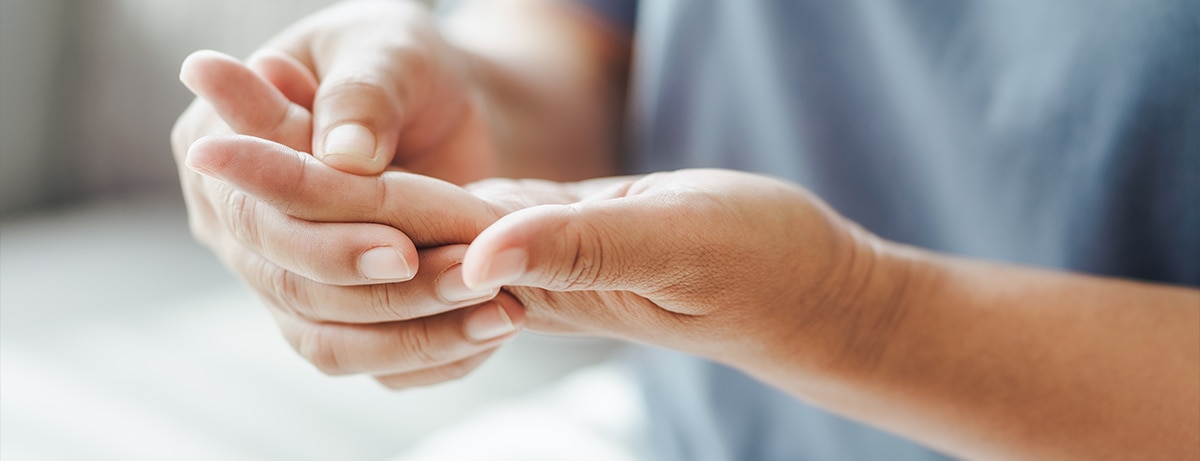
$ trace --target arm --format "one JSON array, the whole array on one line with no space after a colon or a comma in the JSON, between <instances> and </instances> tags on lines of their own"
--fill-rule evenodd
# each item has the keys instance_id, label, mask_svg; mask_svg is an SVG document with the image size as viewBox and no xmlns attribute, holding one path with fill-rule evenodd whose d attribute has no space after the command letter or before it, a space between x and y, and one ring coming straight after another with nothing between
<instances>
[{"instance_id":1,"label":"arm","mask_svg":"<svg viewBox=\"0 0 1200 461\"><path fill-rule=\"evenodd\" d=\"M865 299L832 324L843 342L826 348L834 353L825 365L804 363L802 347L788 347L771 361L749 367L757 375L793 393L854 417L968 458L1013 459L1193 459L1200 456L1200 290L971 261L883 243Z\"/></svg>"},{"instance_id":2,"label":"arm","mask_svg":"<svg viewBox=\"0 0 1200 461\"><path fill-rule=\"evenodd\" d=\"M716 170L685 170L629 180L623 188L598 187L576 204L536 206L509 213L479 235L464 255L464 281L476 289L503 285L526 305L530 328L581 331L675 348L724 362L807 401L967 459L1191 459L1200 454L1200 290L966 260L884 241L842 218L815 197L792 185L760 176Z\"/></svg>"}]
</instances>

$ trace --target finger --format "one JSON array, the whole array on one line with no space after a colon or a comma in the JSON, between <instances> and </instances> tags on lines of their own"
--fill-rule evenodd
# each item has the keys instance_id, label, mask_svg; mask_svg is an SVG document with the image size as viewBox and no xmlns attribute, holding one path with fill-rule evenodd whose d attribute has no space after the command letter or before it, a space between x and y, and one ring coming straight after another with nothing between
<instances>
[{"instance_id":1,"label":"finger","mask_svg":"<svg viewBox=\"0 0 1200 461\"><path fill-rule=\"evenodd\" d=\"M404 232L419 248L469 242L498 216L490 205L461 188L434 178L395 171L372 177L359 176L340 171L299 152L269 141L245 136L205 137L191 146L185 163L194 170L227 182L244 192L292 216L310 221L333 222L372 222L394 226Z\"/></svg>"},{"instance_id":2,"label":"finger","mask_svg":"<svg viewBox=\"0 0 1200 461\"><path fill-rule=\"evenodd\" d=\"M531 286L560 291L583 290L652 290L670 282L670 276L704 249L688 244L697 240L688 224L696 221L689 219L691 204L646 197L628 197L583 202L567 205L542 205L517 211L502 218L479 235L469 248L463 260L464 284L477 289L507 285Z\"/></svg>"},{"instance_id":3,"label":"finger","mask_svg":"<svg viewBox=\"0 0 1200 461\"><path fill-rule=\"evenodd\" d=\"M314 154L323 161L341 170L361 174L373 174L383 171L395 154L400 135L411 121L405 118L424 100L428 99L433 63L428 53L419 51L406 34L373 35L368 42L358 33L351 32L330 37L313 51L321 68L320 83L314 103Z\"/></svg>"},{"instance_id":4,"label":"finger","mask_svg":"<svg viewBox=\"0 0 1200 461\"><path fill-rule=\"evenodd\" d=\"M313 153L321 160L343 171L372 176L384 170L397 152L427 152L451 130L458 128L467 107L467 93L457 79L450 77L458 68L449 64L452 47L443 40L431 13L418 2L379 2L369 10L354 4L333 6L326 10L328 22L314 30L313 23L273 39L271 47L285 50L315 72L320 84L314 103ZM456 177L456 181L466 182L476 177ZM437 113L431 116L424 109L431 109Z\"/></svg>"},{"instance_id":5,"label":"finger","mask_svg":"<svg viewBox=\"0 0 1200 461\"><path fill-rule=\"evenodd\" d=\"M217 113L235 132L277 141L298 150L309 151L311 135L311 115L303 108L291 102L279 90L234 58L211 50L202 50L193 53L187 57L181 67L180 80L195 94L209 103Z\"/></svg>"},{"instance_id":6,"label":"finger","mask_svg":"<svg viewBox=\"0 0 1200 461\"><path fill-rule=\"evenodd\" d=\"M311 111L319 82L311 70L293 56L281 51L270 49L264 49L255 53L247 62L247 66L282 93L291 102Z\"/></svg>"},{"instance_id":7,"label":"finger","mask_svg":"<svg viewBox=\"0 0 1200 461\"><path fill-rule=\"evenodd\" d=\"M333 323L316 323L282 313L275 312L277 320L285 337L294 349L323 372L336 375L357 373L388 374L408 373L448 365L487 351L512 338L524 322L524 311L512 297L506 297L468 308L408 321L362 325L353 325Z\"/></svg>"},{"instance_id":8,"label":"finger","mask_svg":"<svg viewBox=\"0 0 1200 461\"><path fill-rule=\"evenodd\" d=\"M483 302L495 298L499 293L499 289L469 290L462 282L460 261L466 246L456 245L419 251L420 269L412 280L406 282L348 286L330 285L319 283L289 271L252 252L227 250L231 265L265 298L274 306L297 317L316 322L330 322L363 324L406 320L434 315Z\"/></svg>"},{"instance_id":9,"label":"finger","mask_svg":"<svg viewBox=\"0 0 1200 461\"><path fill-rule=\"evenodd\" d=\"M496 349L492 349L452 363L433 368L403 373L374 376L375 380L389 389L398 390L415 387L426 386L459 379L464 377L476 369L494 353Z\"/></svg>"},{"instance_id":10,"label":"finger","mask_svg":"<svg viewBox=\"0 0 1200 461\"><path fill-rule=\"evenodd\" d=\"M229 235L245 248L258 254L288 271L319 283L338 285L356 285L406 281L414 276L418 268L418 252L409 238L391 226L369 223L317 223L298 219L285 214L221 183L216 184L226 186L216 190L215 211L219 217L218 221L228 229Z\"/></svg>"},{"instance_id":11,"label":"finger","mask_svg":"<svg viewBox=\"0 0 1200 461\"><path fill-rule=\"evenodd\" d=\"M381 173L392 160L401 122L400 109L400 95L389 80L399 77L389 75L382 70L372 66L365 69L352 70L339 67L337 72L327 76L319 88L313 104L315 117L313 146L317 157L328 164L347 172L366 175Z\"/></svg>"}]
</instances>

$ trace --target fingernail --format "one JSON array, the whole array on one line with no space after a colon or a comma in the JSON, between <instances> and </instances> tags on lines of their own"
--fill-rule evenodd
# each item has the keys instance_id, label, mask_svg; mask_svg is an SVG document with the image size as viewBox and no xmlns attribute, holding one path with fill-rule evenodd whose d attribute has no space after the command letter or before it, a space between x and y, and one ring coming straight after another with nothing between
<instances>
[{"instance_id":1,"label":"fingernail","mask_svg":"<svg viewBox=\"0 0 1200 461\"><path fill-rule=\"evenodd\" d=\"M322 157L332 155L342 155L359 157L372 160L375 156L376 140L374 134L364 126L353 123L348 123L336 127L329 131L326 136Z\"/></svg>"},{"instance_id":2,"label":"fingernail","mask_svg":"<svg viewBox=\"0 0 1200 461\"><path fill-rule=\"evenodd\" d=\"M399 250L390 246L382 246L369 249L359 257L359 269L364 278L375 280L409 280L415 275L408 263Z\"/></svg>"},{"instance_id":3,"label":"fingernail","mask_svg":"<svg viewBox=\"0 0 1200 461\"><path fill-rule=\"evenodd\" d=\"M437 289L440 297L445 301L451 303L457 303L471 300L484 299L489 299L498 293L498 288L491 288L480 290L473 290L467 287L463 281L461 265L457 265L446 270L440 277L437 282Z\"/></svg>"},{"instance_id":4,"label":"fingernail","mask_svg":"<svg viewBox=\"0 0 1200 461\"><path fill-rule=\"evenodd\" d=\"M465 330L467 335L474 340L479 341L489 340L515 332L516 328L505 310L496 303L490 303L475 310L465 321Z\"/></svg>"},{"instance_id":5,"label":"fingernail","mask_svg":"<svg viewBox=\"0 0 1200 461\"><path fill-rule=\"evenodd\" d=\"M528 253L522 248L511 248L497 253L493 257L486 261L481 273L480 279L476 284L477 289L491 288L495 289L517 280L524 275L528 259Z\"/></svg>"}]
</instances>

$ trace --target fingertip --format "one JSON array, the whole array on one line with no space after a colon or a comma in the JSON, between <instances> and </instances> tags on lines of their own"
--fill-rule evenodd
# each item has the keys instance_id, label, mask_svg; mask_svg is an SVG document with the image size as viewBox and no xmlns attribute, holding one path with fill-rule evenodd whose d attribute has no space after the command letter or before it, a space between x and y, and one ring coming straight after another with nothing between
<instances>
[{"instance_id":1,"label":"fingertip","mask_svg":"<svg viewBox=\"0 0 1200 461\"><path fill-rule=\"evenodd\" d=\"M213 147L217 140L212 137L202 137L191 144L187 151L184 162L189 169L206 176L215 176L212 166L212 154L215 150Z\"/></svg>"},{"instance_id":2,"label":"fingertip","mask_svg":"<svg viewBox=\"0 0 1200 461\"><path fill-rule=\"evenodd\" d=\"M463 274L464 284L473 289L497 288L521 280L528 272L534 244L541 229L546 227L545 217L559 205L540 205L516 211L503 217L485 229L472 241L463 257Z\"/></svg>"},{"instance_id":3,"label":"fingertip","mask_svg":"<svg viewBox=\"0 0 1200 461\"><path fill-rule=\"evenodd\" d=\"M187 88L195 90L196 78L203 72L206 66L218 61L237 61L232 57L214 50L206 49L202 49L193 52L186 56L180 67L179 79Z\"/></svg>"},{"instance_id":4,"label":"fingertip","mask_svg":"<svg viewBox=\"0 0 1200 461\"><path fill-rule=\"evenodd\" d=\"M511 247L492 252L480 258L469 273L464 266L464 284L474 290L496 289L520 280L526 273L529 256L528 251L520 247Z\"/></svg>"},{"instance_id":5,"label":"fingertip","mask_svg":"<svg viewBox=\"0 0 1200 461\"><path fill-rule=\"evenodd\" d=\"M306 111L296 109L286 95L239 60L231 56L213 50L198 50L187 56L180 68L180 80L192 93L209 104L215 112L233 131L281 141L289 145L308 147L311 136L311 118Z\"/></svg>"},{"instance_id":6,"label":"fingertip","mask_svg":"<svg viewBox=\"0 0 1200 461\"><path fill-rule=\"evenodd\" d=\"M481 286L481 275L482 269L489 256L489 251L484 243L478 238L471 243L464 255L461 265L463 283L469 289L478 291Z\"/></svg>"},{"instance_id":7,"label":"fingertip","mask_svg":"<svg viewBox=\"0 0 1200 461\"><path fill-rule=\"evenodd\" d=\"M466 336L476 342L482 343L489 342L504 338L509 338L520 330L520 326L524 320L523 309L512 303L503 303L494 301L480 304L465 318L463 326Z\"/></svg>"},{"instance_id":8,"label":"fingertip","mask_svg":"<svg viewBox=\"0 0 1200 461\"><path fill-rule=\"evenodd\" d=\"M406 78L387 68L380 68L377 63L349 60L332 64L331 70L323 76L313 103L313 154L330 166L353 174L368 175L381 173L391 161L394 154L401 127L405 126L400 111L404 101L397 96L398 79Z\"/></svg>"},{"instance_id":9,"label":"fingertip","mask_svg":"<svg viewBox=\"0 0 1200 461\"><path fill-rule=\"evenodd\" d=\"M524 305L517 299L509 293L502 291L493 301L502 309L516 330L522 329L526 322L526 313Z\"/></svg>"},{"instance_id":10,"label":"fingertip","mask_svg":"<svg viewBox=\"0 0 1200 461\"><path fill-rule=\"evenodd\" d=\"M664 252L646 243L665 237L671 231L651 226L638 227L645 221L661 218L661 212L652 212L654 207L639 207L620 202L625 198L594 202L583 202L567 205L550 204L528 207L506 215L480 233L464 255L464 283L478 287L501 286L529 286L561 291L592 289L624 289L629 281L627 272L634 267L642 271L644 266L630 266L634 264L660 264L662 261L650 262Z\"/></svg>"},{"instance_id":11,"label":"fingertip","mask_svg":"<svg viewBox=\"0 0 1200 461\"><path fill-rule=\"evenodd\" d=\"M237 134L233 135L223 135L205 136L195 141L189 148L184 162L187 167L206 176L221 177L222 173L228 169L228 165L235 160L236 152L258 142L257 138Z\"/></svg>"},{"instance_id":12,"label":"fingertip","mask_svg":"<svg viewBox=\"0 0 1200 461\"><path fill-rule=\"evenodd\" d=\"M484 266L496 249L495 237L497 233L494 229L505 219L501 217L501 220L484 229L468 246L462 258L462 278L464 283L469 289L476 290L480 289Z\"/></svg>"}]
</instances>

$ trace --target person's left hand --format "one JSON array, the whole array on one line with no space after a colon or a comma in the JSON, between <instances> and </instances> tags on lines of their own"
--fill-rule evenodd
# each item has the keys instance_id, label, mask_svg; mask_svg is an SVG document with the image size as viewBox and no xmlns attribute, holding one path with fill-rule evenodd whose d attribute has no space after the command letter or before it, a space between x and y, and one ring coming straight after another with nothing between
<instances>
[{"instance_id":1,"label":"person's left hand","mask_svg":"<svg viewBox=\"0 0 1200 461\"><path fill-rule=\"evenodd\" d=\"M880 240L840 216L814 196L796 185L758 175L722 170L683 170L634 178L612 178L572 184L556 184L537 181L487 180L467 187L508 213L477 236L463 258L463 274L466 285L479 290L503 286L525 304L529 329L610 336L682 350L726 362L744 364L749 360L768 360L776 351L794 355L796 345L811 346L813 360L834 359L855 341L875 341L883 338L844 338L839 327L855 315L857 303L875 268ZM574 198L573 204L536 205L539 197Z\"/></svg>"}]
</instances>

